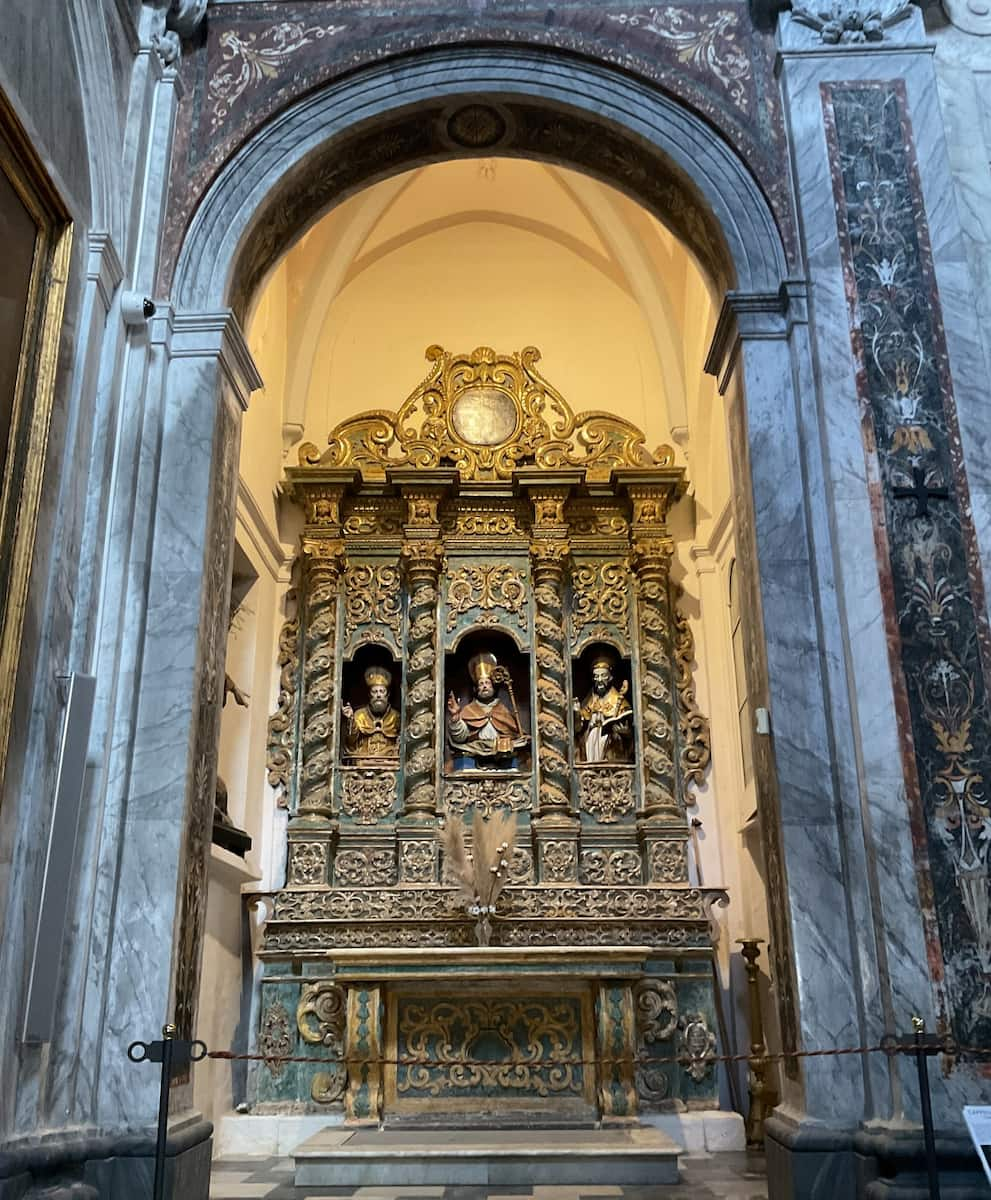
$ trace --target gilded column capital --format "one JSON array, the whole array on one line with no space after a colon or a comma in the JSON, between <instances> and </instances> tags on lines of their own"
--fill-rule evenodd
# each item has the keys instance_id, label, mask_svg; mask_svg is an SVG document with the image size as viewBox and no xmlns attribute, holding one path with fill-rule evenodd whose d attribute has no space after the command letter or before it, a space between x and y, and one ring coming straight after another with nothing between
<instances>
[{"instance_id":1,"label":"gilded column capital","mask_svg":"<svg viewBox=\"0 0 991 1200\"><path fill-rule=\"evenodd\" d=\"M323 537L304 534L301 539L301 551L304 568L308 573L318 571L332 574L335 578L343 574L346 566L346 550L344 540L338 537Z\"/></svg>"},{"instance_id":2,"label":"gilded column capital","mask_svg":"<svg viewBox=\"0 0 991 1200\"><path fill-rule=\"evenodd\" d=\"M666 530L662 533L652 533L645 536L634 536L631 546L630 562L635 573L642 578L649 573L661 572L667 575L674 552L674 540Z\"/></svg>"},{"instance_id":3,"label":"gilded column capital","mask_svg":"<svg viewBox=\"0 0 991 1200\"><path fill-rule=\"evenodd\" d=\"M418 578L430 577L435 581L446 566L446 554L443 542L438 539L428 537L423 539L407 537L403 542L400 551L400 563L411 583Z\"/></svg>"}]
</instances>

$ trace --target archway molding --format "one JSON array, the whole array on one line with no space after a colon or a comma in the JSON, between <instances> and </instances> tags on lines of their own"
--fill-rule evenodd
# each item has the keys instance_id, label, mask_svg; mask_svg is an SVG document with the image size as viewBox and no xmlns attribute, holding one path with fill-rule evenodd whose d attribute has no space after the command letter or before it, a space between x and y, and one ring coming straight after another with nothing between
<instances>
[{"instance_id":1,"label":"archway molding","mask_svg":"<svg viewBox=\"0 0 991 1200\"><path fill-rule=\"evenodd\" d=\"M674 231L719 285L748 293L776 293L787 273L784 249L770 207L755 179L730 146L701 118L648 85L607 66L542 49L460 47L426 52L369 68L303 98L264 125L221 169L194 215L179 253L172 292L177 311L215 311L229 306L242 319L267 269L328 207L363 186L418 165L465 155L515 155L559 163L588 173L632 195ZM467 110L478 118L471 123L461 119Z\"/></svg>"}]
</instances>

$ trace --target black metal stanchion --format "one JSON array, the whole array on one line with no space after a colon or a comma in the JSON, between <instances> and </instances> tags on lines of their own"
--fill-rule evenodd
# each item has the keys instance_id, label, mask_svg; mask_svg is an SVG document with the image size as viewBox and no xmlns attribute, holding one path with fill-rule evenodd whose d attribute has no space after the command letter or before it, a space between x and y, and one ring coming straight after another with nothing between
<instances>
[{"instance_id":1,"label":"black metal stanchion","mask_svg":"<svg viewBox=\"0 0 991 1200\"><path fill-rule=\"evenodd\" d=\"M927 1060L929 1056L940 1052L943 1047L942 1039L934 1035L925 1035L925 1021L919 1017L912 1017L914 1047L918 1074L929 1192L931 1200L940 1200L940 1195Z\"/></svg>"},{"instance_id":2,"label":"black metal stanchion","mask_svg":"<svg viewBox=\"0 0 991 1200\"><path fill-rule=\"evenodd\" d=\"M204 1042L178 1039L176 1026L168 1023L163 1029L163 1039L152 1043L134 1042L127 1049L128 1058L135 1063L148 1061L162 1064L156 1140L155 1165L152 1200L164 1200L165 1168L167 1141L169 1092L172 1080L193 1061L199 1061L206 1056L207 1048Z\"/></svg>"}]
</instances>

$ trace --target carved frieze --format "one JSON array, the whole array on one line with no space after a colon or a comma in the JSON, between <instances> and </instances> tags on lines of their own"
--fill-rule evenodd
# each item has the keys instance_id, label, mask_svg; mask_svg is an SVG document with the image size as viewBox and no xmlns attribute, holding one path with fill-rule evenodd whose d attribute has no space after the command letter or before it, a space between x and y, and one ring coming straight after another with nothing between
<instances>
[{"instance_id":1,"label":"carved frieze","mask_svg":"<svg viewBox=\"0 0 991 1200\"><path fill-rule=\"evenodd\" d=\"M583 850L580 855L579 870L579 880L582 884L597 885L634 885L642 882L642 866L639 852L633 848L612 850L598 849Z\"/></svg>"},{"instance_id":2,"label":"carved frieze","mask_svg":"<svg viewBox=\"0 0 991 1200\"><path fill-rule=\"evenodd\" d=\"M396 883L396 859L393 851L385 849L349 849L338 851L334 863L334 875L336 885L342 887L371 887L388 886Z\"/></svg>"},{"instance_id":3,"label":"carved frieze","mask_svg":"<svg viewBox=\"0 0 991 1200\"><path fill-rule=\"evenodd\" d=\"M533 856L531 851L517 845L513 850L508 873L511 884L532 884L534 880L534 873Z\"/></svg>"},{"instance_id":4,"label":"carved frieze","mask_svg":"<svg viewBox=\"0 0 991 1200\"><path fill-rule=\"evenodd\" d=\"M460 502L442 513L442 529L446 535L452 535L456 538L491 537L507 537L520 534L525 531L524 510L520 505L496 508L473 505L464 502Z\"/></svg>"},{"instance_id":5,"label":"carved frieze","mask_svg":"<svg viewBox=\"0 0 991 1200\"><path fill-rule=\"evenodd\" d=\"M623 921L632 919L708 921L704 899L725 893L691 887L583 887L573 883L564 886L508 887L500 896L500 916L525 918L610 920ZM344 887L323 891L285 889L275 895L274 921L390 921L433 922L464 919L463 901L454 887L437 886L411 889L385 887L375 892ZM575 863L574 842L544 843L565 848L556 852L559 865L565 868Z\"/></svg>"},{"instance_id":6,"label":"carved frieze","mask_svg":"<svg viewBox=\"0 0 991 1200\"><path fill-rule=\"evenodd\" d=\"M398 567L390 564L357 563L348 567L344 577L345 641L350 646L356 642L381 638L381 627L390 631L394 645L398 646L402 614L402 594Z\"/></svg>"},{"instance_id":7,"label":"carved frieze","mask_svg":"<svg viewBox=\"0 0 991 1200\"><path fill-rule=\"evenodd\" d=\"M373 825L390 814L396 799L396 772L388 770L375 770L355 769L344 771L341 806L343 812L354 819L358 825Z\"/></svg>"},{"instance_id":8,"label":"carved frieze","mask_svg":"<svg viewBox=\"0 0 991 1200\"><path fill-rule=\"evenodd\" d=\"M468 565L458 568L449 575L446 596L448 633L455 629L461 614L476 612L474 623L480 625L497 625L502 619L496 610L501 610L515 620L521 630L527 627L527 600L528 590L524 571L504 564L490 566Z\"/></svg>"},{"instance_id":9,"label":"carved frieze","mask_svg":"<svg viewBox=\"0 0 991 1200\"><path fill-rule=\"evenodd\" d=\"M589 813L600 823L613 823L634 808L634 775L632 770L611 765L603 768L585 768L578 772L579 786L579 804L581 809Z\"/></svg>"},{"instance_id":10,"label":"carved frieze","mask_svg":"<svg viewBox=\"0 0 991 1200\"><path fill-rule=\"evenodd\" d=\"M678 1029L678 1010L677 997L673 984L665 980L648 979L640 982L634 990L638 1035L640 1042L652 1044L670 1039Z\"/></svg>"},{"instance_id":11,"label":"carved frieze","mask_svg":"<svg viewBox=\"0 0 991 1200\"><path fill-rule=\"evenodd\" d=\"M394 498L376 497L372 500L353 499L345 502L342 529L347 536L356 538L375 537L396 537L403 533L403 516L400 502Z\"/></svg>"},{"instance_id":12,"label":"carved frieze","mask_svg":"<svg viewBox=\"0 0 991 1200\"><path fill-rule=\"evenodd\" d=\"M443 793L445 806L451 812L463 815L470 808L487 821L495 811L505 808L515 812L524 811L530 808L530 788L520 780L476 779L469 781L445 781Z\"/></svg>"}]
</instances>

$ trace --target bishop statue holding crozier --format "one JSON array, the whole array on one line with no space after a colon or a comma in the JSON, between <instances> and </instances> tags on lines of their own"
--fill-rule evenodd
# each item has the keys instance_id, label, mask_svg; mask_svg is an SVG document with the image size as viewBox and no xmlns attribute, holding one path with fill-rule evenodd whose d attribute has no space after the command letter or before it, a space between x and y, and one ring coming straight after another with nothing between
<instances>
[{"instance_id":1,"label":"bishop statue holding crozier","mask_svg":"<svg viewBox=\"0 0 991 1200\"><path fill-rule=\"evenodd\" d=\"M488 769L515 769L518 764L516 754L529 744L529 738L523 734L508 671L499 665L494 652L484 651L470 658L468 665L474 696L469 703L460 706L454 692L450 693L447 702L447 740L455 770ZM498 685L505 685L512 709L498 698Z\"/></svg>"}]
</instances>

